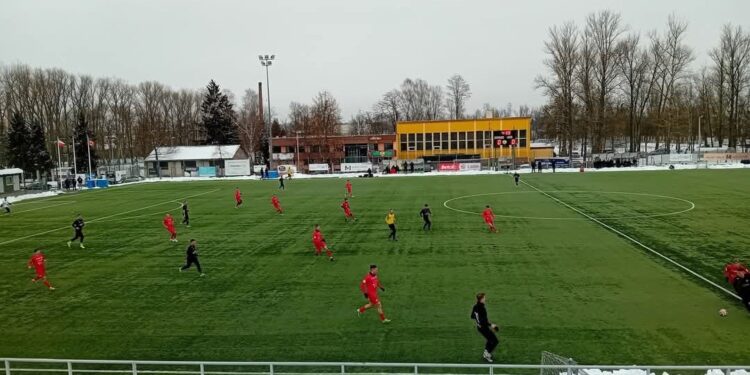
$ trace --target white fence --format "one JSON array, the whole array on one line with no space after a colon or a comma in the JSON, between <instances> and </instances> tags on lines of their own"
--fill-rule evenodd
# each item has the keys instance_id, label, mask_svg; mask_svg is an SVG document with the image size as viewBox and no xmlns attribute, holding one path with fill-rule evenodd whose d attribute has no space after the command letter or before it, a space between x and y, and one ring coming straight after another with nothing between
<instances>
[{"instance_id":1,"label":"white fence","mask_svg":"<svg viewBox=\"0 0 750 375\"><path fill-rule=\"evenodd\" d=\"M740 366L666 366L662 365L646 366L601 365L531 365L509 364L452 364L430 363L373 363L341 362L226 362L98 360L40 359L18 358L0 358L1 369L5 375L34 373L89 374L197 374L237 374L359 374L363 373L406 374L428 374L433 373L450 374L453 369L455 374L530 374L545 369L558 370L558 373L572 375L582 370L597 369L605 371L624 370L638 370L644 374L667 372L672 375L683 373L689 371L693 374L715 374L717 370L726 375L731 375L733 371L750 369L750 365Z\"/></svg>"}]
</instances>

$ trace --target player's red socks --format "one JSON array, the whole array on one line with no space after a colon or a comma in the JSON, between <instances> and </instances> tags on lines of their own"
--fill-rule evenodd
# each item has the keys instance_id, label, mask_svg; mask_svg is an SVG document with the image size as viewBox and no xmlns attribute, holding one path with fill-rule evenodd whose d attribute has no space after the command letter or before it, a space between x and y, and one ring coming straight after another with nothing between
<instances>
[{"instance_id":1,"label":"player's red socks","mask_svg":"<svg viewBox=\"0 0 750 375\"><path fill-rule=\"evenodd\" d=\"M366 307L364 306L363 306L359 308L359 312L362 313L364 313L366 311Z\"/></svg>"},{"instance_id":2,"label":"player's red socks","mask_svg":"<svg viewBox=\"0 0 750 375\"><path fill-rule=\"evenodd\" d=\"M51 284L48 282L50 281L44 280L44 285L49 288L52 288Z\"/></svg>"},{"instance_id":3,"label":"player's red socks","mask_svg":"<svg viewBox=\"0 0 750 375\"><path fill-rule=\"evenodd\" d=\"M386 319L384 313L379 313L380 319L382 321Z\"/></svg>"},{"instance_id":4,"label":"player's red socks","mask_svg":"<svg viewBox=\"0 0 750 375\"><path fill-rule=\"evenodd\" d=\"M327 250L326 253L329 258L332 258L333 256L333 254L330 250L326 249Z\"/></svg>"}]
</instances>

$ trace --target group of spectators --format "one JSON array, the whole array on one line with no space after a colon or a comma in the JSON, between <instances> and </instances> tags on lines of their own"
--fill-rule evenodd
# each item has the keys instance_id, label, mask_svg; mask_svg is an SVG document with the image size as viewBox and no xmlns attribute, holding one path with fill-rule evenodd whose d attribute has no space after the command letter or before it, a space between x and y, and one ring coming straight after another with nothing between
<instances>
[{"instance_id":1,"label":"group of spectators","mask_svg":"<svg viewBox=\"0 0 750 375\"><path fill-rule=\"evenodd\" d=\"M69 178L66 178L63 182L63 188L66 190L77 190L83 187L83 179L79 176L77 179L73 177Z\"/></svg>"},{"instance_id":2,"label":"group of spectators","mask_svg":"<svg viewBox=\"0 0 750 375\"><path fill-rule=\"evenodd\" d=\"M386 169L384 171L385 174L396 174L401 172L406 173L414 173L415 171L415 166L413 162L407 162L405 161L400 165L397 163Z\"/></svg>"}]
</instances>

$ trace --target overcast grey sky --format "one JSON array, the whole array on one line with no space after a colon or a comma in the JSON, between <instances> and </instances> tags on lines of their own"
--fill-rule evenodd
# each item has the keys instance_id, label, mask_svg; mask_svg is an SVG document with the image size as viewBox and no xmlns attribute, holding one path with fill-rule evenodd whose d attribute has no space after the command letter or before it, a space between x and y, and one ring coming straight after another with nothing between
<instances>
[{"instance_id":1,"label":"overcast grey sky","mask_svg":"<svg viewBox=\"0 0 750 375\"><path fill-rule=\"evenodd\" d=\"M290 101L309 102L318 91L328 90L339 100L346 121L359 110L369 110L383 93L398 86L405 77L420 78L444 86L448 76L460 73L470 82L473 94L468 107L471 113L487 101L496 106L527 104L538 107L545 100L533 86L533 78L543 71L543 45L548 27L571 19L580 25L588 13L607 8L620 13L630 30L662 30L670 13L689 21L686 41L695 49L694 69L708 63L707 51L717 44L722 24L729 22L750 29L750 0L719 0L540 1L357 1L285 1L67 0L0 0L0 64L24 63L36 67L55 67L96 77L116 77L134 83L152 79L176 88L201 88L211 79L234 92L238 100L246 88L255 88L266 77L256 55L274 53L277 57L271 71L271 106L285 118Z\"/></svg>"}]
</instances>

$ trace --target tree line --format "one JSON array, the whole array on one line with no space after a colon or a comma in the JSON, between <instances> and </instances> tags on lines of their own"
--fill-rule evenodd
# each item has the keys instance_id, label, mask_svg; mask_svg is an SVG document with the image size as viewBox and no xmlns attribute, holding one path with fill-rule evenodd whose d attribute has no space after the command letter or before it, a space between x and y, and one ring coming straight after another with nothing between
<instances>
[{"instance_id":1,"label":"tree line","mask_svg":"<svg viewBox=\"0 0 750 375\"><path fill-rule=\"evenodd\" d=\"M550 27L544 44L546 73L535 78L536 87L543 91L548 100L541 109L537 125L539 135L560 142L562 155L568 155L577 147L597 153L623 146L630 152L650 151L656 148L681 150L682 145L699 143L706 147L748 148L747 140L750 134L750 35L739 26L724 25L717 47L708 51L712 64L693 71L691 64L695 59L695 51L683 41L689 24L673 16L669 17L664 30L642 33L625 26L619 14L605 10L587 15L583 26L568 22ZM646 151L648 143L655 145Z\"/></svg>"}]
</instances>

